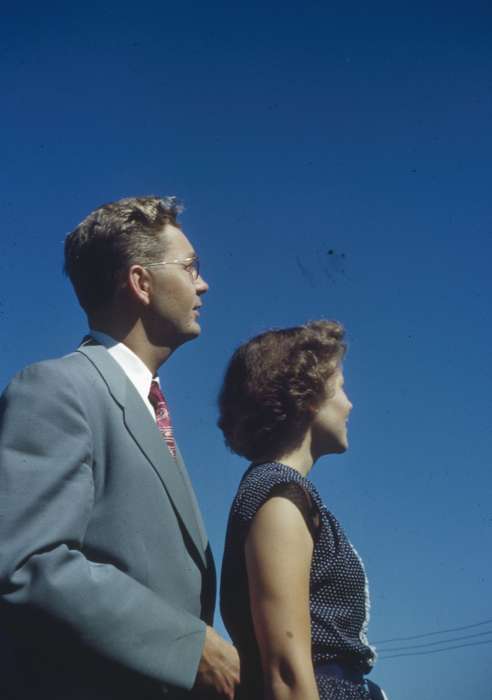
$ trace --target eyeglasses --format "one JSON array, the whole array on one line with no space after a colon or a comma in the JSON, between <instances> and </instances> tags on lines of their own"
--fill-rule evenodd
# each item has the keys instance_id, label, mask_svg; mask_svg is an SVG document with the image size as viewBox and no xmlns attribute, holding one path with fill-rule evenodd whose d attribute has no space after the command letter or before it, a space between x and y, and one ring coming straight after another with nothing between
<instances>
[{"instance_id":1,"label":"eyeglasses","mask_svg":"<svg viewBox=\"0 0 492 700\"><path fill-rule=\"evenodd\" d=\"M176 264L182 265L185 270L190 274L191 278L195 281L197 280L200 274L200 264L198 256L195 255L181 260L177 259L175 260L150 263L144 266L148 268Z\"/></svg>"}]
</instances>

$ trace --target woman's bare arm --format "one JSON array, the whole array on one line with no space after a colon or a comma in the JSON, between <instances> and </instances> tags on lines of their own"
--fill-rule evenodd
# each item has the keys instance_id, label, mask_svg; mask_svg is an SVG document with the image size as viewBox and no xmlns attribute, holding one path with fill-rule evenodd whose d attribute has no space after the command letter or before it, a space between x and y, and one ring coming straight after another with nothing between
<instances>
[{"instance_id":1,"label":"woman's bare arm","mask_svg":"<svg viewBox=\"0 0 492 700\"><path fill-rule=\"evenodd\" d=\"M312 662L309 599L310 568L313 550L313 541L303 517L298 508L288 499L281 497L272 497L260 509L253 519L246 541L245 549L251 607L255 632L261 655L265 684L265 700L319 700Z\"/></svg>"}]
</instances>

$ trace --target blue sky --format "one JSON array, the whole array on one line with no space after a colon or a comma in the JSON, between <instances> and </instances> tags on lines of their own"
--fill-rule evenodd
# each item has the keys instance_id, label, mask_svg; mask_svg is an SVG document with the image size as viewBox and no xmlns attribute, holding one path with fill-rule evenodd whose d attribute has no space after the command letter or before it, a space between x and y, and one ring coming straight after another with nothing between
<instances>
[{"instance_id":1,"label":"blue sky","mask_svg":"<svg viewBox=\"0 0 492 700\"><path fill-rule=\"evenodd\" d=\"M490 261L492 246L490 203L492 94L491 8L487 3L272 3L192 3L142 2L137 6L111 2L25 4L3 13L0 37L2 111L0 314L3 324L0 377L3 386L23 364L71 351L85 332L85 320L61 271L63 238L95 205L133 194L177 194L187 204L182 223L198 251L211 288L204 300L202 337L177 352L162 371L178 437L199 496L216 556L220 562L228 506L246 463L227 452L217 429L215 400L227 359L237 344L265 328L297 324L316 317L337 318L347 326L350 348L345 365L347 390L354 405L350 425L351 449L344 455L321 460L311 477L364 558L372 590L371 639L376 641L455 630L449 633L380 645L381 658L373 674L395 700L488 698L492 638L491 576L492 480Z\"/></svg>"}]
</instances>

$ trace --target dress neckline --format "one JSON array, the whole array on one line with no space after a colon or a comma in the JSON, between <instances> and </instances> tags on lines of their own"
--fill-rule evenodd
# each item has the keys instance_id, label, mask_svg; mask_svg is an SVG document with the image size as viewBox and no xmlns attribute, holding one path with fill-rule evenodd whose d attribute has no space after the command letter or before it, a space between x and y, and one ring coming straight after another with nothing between
<instances>
[{"instance_id":1,"label":"dress neckline","mask_svg":"<svg viewBox=\"0 0 492 700\"><path fill-rule=\"evenodd\" d=\"M244 474L243 479L247 477L246 476L257 468L262 467L269 467L267 466L279 467L285 470L292 472L298 478L308 483L314 487L314 485L308 477L303 475L296 469L284 463L277 460L270 460L272 461L252 463L248 468Z\"/></svg>"}]
</instances>

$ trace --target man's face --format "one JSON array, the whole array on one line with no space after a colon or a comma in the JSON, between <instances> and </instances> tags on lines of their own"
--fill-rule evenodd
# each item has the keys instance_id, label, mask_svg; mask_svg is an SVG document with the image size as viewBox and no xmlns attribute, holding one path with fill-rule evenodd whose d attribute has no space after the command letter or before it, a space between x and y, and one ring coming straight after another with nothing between
<instances>
[{"instance_id":1,"label":"man's face","mask_svg":"<svg viewBox=\"0 0 492 700\"><path fill-rule=\"evenodd\" d=\"M193 247L182 231L173 225L167 224L162 231L163 251L162 259L155 262L169 262L173 263L160 266L152 266L148 267L149 283L149 296L150 300L147 317L151 342L162 346L177 347L183 343L198 336L201 331L199 323L199 309L202 305L201 297L208 289L208 285L200 275L195 280L187 263L196 254ZM184 261L182 265L177 261Z\"/></svg>"}]
</instances>

